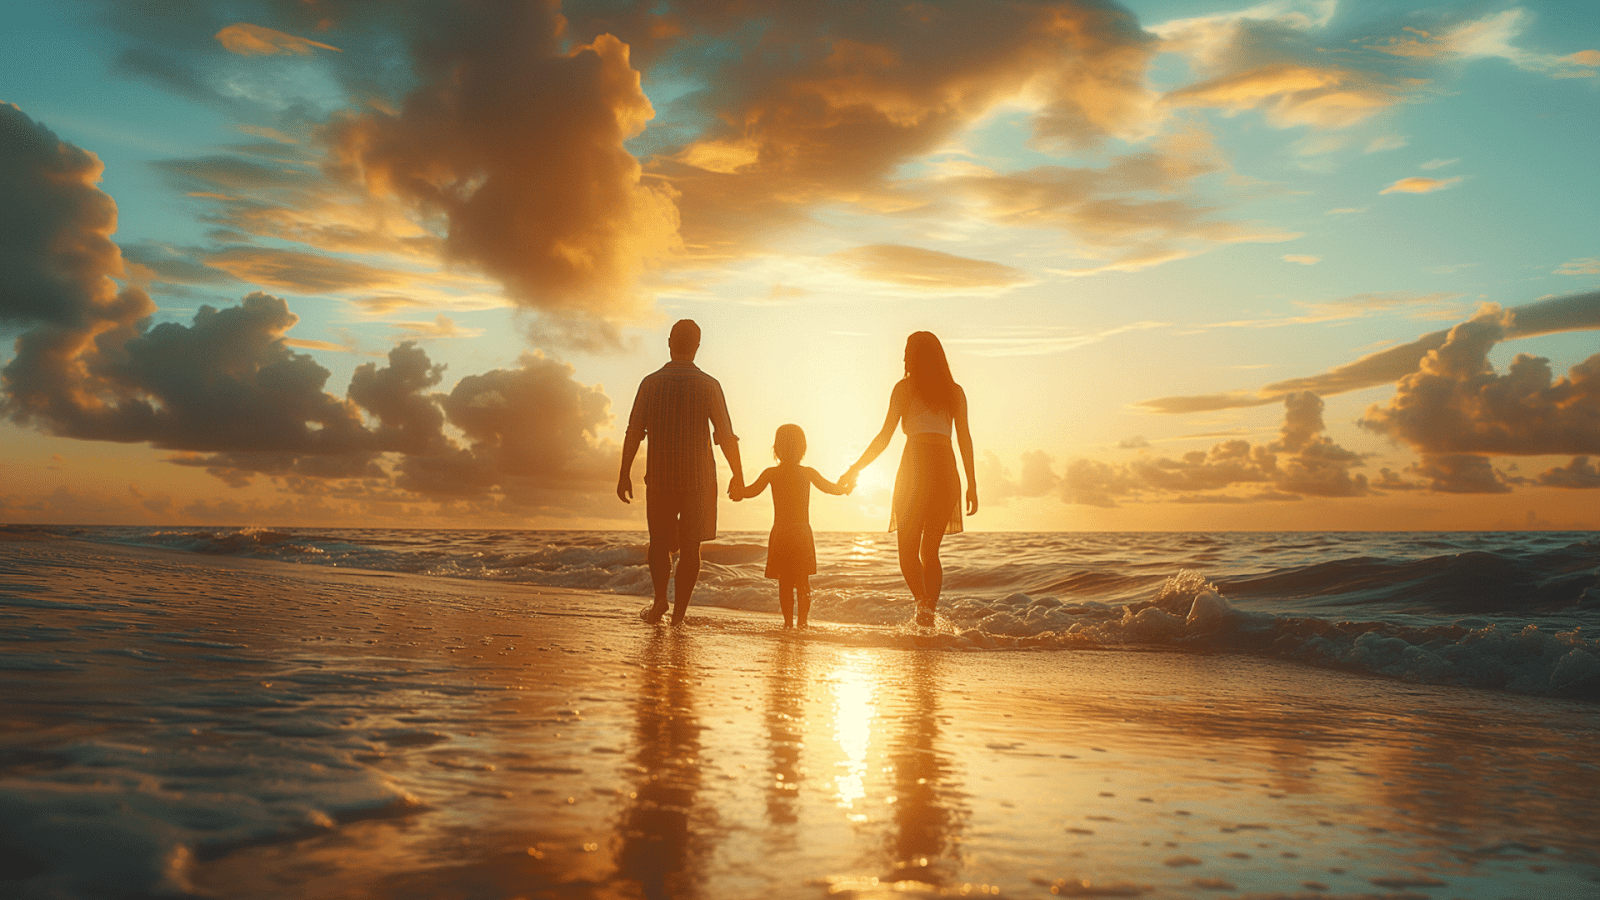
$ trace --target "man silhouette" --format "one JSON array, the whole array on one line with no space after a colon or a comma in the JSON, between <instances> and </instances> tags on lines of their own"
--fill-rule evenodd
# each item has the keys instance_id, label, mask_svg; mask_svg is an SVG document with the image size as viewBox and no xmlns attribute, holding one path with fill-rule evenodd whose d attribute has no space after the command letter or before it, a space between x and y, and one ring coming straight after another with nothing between
<instances>
[{"instance_id":1,"label":"man silhouette","mask_svg":"<svg viewBox=\"0 0 1600 900\"><path fill-rule=\"evenodd\" d=\"M658 623L666 612L669 580L676 586L671 624L682 624L701 566L700 543L716 537L717 499L716 468L711 446L714 441L721 449L733 473L729 493L743 486L741 461L720 383L693 364L700 342L700 326L687 318L674 324L668 338L670 362L641 380L628 422L616 495L625 503L632 502L631 467L642 439L649 438L645 478L649 540L648 560L654 591L654 605L642 614L646 623ZM679 553L675 579L672 570L671 553Z\"/></svg>"}]
</instances>

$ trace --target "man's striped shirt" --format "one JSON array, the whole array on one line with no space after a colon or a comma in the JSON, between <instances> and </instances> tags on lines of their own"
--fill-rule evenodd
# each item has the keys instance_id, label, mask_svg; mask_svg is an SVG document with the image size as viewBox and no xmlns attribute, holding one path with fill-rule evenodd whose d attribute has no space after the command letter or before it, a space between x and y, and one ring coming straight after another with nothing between
<instances>
[{"instance_id":1,"label":"man's striped shirt","mask_svg":"<svg viewBox=\"0 0 1600 900\"><path fill-rule=\"evenodd\" d=\"M647 439L647 459L645 479L647 486L677 490L716 489L716 472L711 443L721 445L735 439L720 383L691 362L671 361L641 381L631 412L626 434L629 439Z\"/></svg>"}]
</instances>

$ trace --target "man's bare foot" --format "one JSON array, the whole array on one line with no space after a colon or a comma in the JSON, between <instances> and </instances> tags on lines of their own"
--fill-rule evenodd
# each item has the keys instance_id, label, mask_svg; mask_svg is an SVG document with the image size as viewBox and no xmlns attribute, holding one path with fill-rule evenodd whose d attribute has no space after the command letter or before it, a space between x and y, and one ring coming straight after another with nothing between
<instances>
[{"instance_id":1,"label":"man's bare foot","mask_svg":"<svg viewBox=\"0 0 1600 900\"><path fill-rule=\"evenodd\" d=\"M916 624L921 627L932 627L935 623L935 603L918 600L915 618Z\"/></svg>"},{"instance_id":2,"label":"man's bare foot","mask_svg":"<svg viewBox=\"0 0 1600 900\"><path fill-rule=\"evenodd\" d=\"M653 606L642 608L639 614L641 620L648 624L659 624L666 611L664 607L659 609Z\"/></svg>"}]
</instances>

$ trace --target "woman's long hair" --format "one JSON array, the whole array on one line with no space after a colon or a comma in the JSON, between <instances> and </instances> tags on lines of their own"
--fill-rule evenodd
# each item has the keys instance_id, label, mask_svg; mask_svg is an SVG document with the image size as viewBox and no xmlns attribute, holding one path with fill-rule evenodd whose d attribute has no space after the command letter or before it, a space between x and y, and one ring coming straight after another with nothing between
<instances>
[{"instance_id":1,"label":"woman's long hair","mask_svg":"<svg viewBox=\"0 0 1600 900\"><path fill-rule=\"evenodd\" d=\"M950 414L954 412L956 388L942 344L935 335L927 331L920 331L911 334L907 339L905 351L905 372L910 381L913 392L927 407L935 411Z\"/></svg>"}]
</instances>

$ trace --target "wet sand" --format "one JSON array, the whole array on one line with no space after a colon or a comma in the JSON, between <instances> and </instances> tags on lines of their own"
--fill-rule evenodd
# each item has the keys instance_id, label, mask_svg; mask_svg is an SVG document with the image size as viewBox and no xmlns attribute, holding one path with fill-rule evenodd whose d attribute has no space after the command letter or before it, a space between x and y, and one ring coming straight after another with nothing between
<instances>
[{"instance_id":1,"label":"wet sand","mask_svg":"<svg viewBox=\"0 0 1600 900\"><path fill-rule=\"evenodd\" d=\"M775 617L694 609L689 628L646 627L635 616L642 599L57 541L0 543L0 896L200 895L235 898L834 897L921 896L1559 898L1600 895L1599 710L1590 705L1463 689L1426 687L1246 657L1156 652L956 651L853 625L784 633Z\"/></svg>"}]
</instances>

